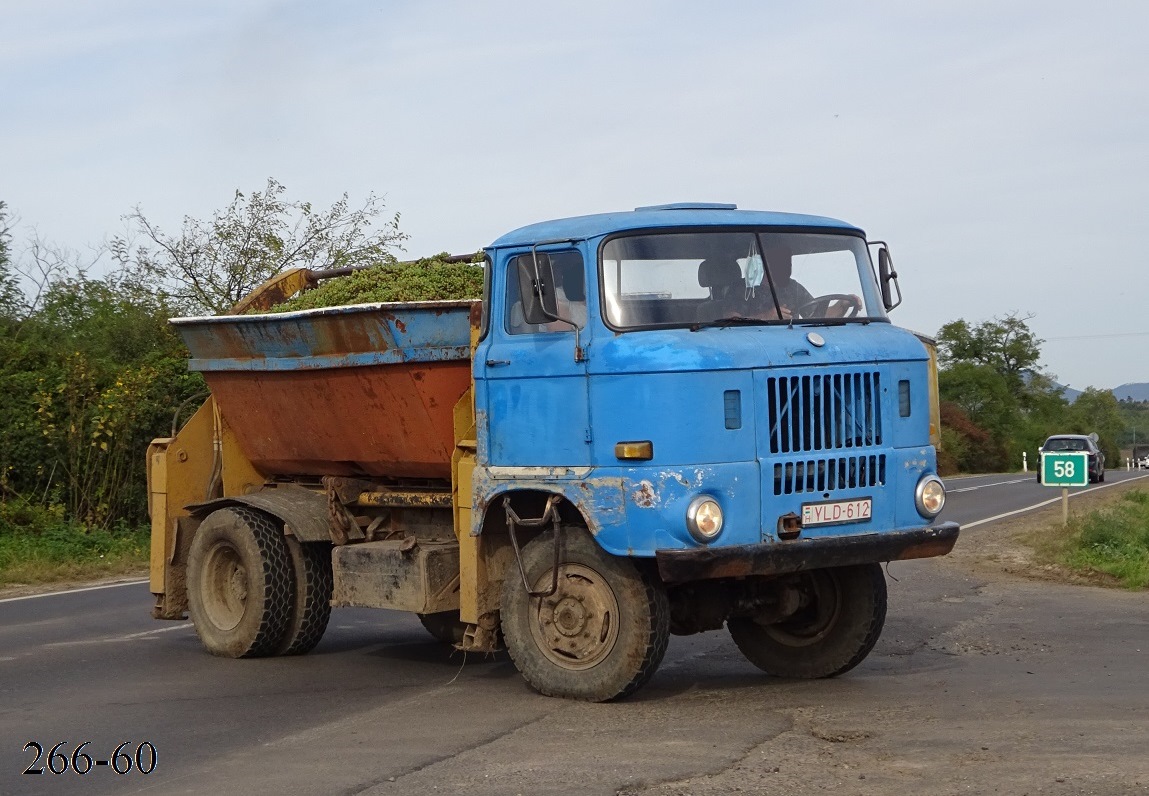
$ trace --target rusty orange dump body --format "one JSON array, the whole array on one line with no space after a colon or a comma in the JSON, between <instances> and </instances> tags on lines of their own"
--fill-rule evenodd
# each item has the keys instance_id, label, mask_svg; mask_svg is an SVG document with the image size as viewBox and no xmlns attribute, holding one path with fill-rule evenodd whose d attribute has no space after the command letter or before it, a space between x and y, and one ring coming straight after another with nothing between
<instances>
[{"instance_id":1,"label":"rusty orange dump body","mask_svg":"<svg viewBox=\"0 0 1149 796\"><path fill-rule=\"evenodd\" d=\"M201 371L246 458L265 476L338 475L407 478L450 478L453 443L452 408L470 386L470 317L478 302L444 301L357 305L278 314L181 318L173 321L191 351L190 369Z\"/></svg>"}]
</instances>

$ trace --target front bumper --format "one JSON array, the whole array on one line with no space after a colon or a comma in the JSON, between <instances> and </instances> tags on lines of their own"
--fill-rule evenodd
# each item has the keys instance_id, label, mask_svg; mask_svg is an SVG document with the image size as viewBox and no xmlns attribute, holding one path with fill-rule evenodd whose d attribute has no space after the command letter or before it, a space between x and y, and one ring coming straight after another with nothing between
<instances>
[{"instance_id":1,"label":"front bumper","mask_svg":"<svg viewBox=\"0 0 1149 796\"><path fill-rule=\"evenodd\" d=\"M661 579L667 583L682 583L699 580L764 575L775 575L807 570L946 555L953 549L960 531L959 523L947 522L938 525L904 530L835 537L826 537L722 547L706 547L687 550L657 550L655 556Z\"/></svg>"}]
</instances>

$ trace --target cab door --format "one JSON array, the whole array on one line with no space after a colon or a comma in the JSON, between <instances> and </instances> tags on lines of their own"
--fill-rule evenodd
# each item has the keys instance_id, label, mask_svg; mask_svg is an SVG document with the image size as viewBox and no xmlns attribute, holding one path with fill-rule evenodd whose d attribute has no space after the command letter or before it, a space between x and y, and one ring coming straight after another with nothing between
<instances>
[{"instance_id":1,"label":"cab door","mask_svg":"<svg viewBox=\"0 0 1149 796\"><path fill-rule=\"evenodd\" d=\"M550 256L556 272L560 314L575 321L580 327L577 343L574 326L560 322L536 325L524 322L516 269L518 257L532 257L532 253L520 251L496 258L489 333L476 350L474 375L478 389L477 404L485 410L486 440L486 461L489 466L528 467L587 467L591 460L591 434L588 407L588 385L585 359L575 354L589 343L587 332L586 261L579 248L538 248ZM480 439L480 459L484 447Z\"/></svg>"}]
</instances>

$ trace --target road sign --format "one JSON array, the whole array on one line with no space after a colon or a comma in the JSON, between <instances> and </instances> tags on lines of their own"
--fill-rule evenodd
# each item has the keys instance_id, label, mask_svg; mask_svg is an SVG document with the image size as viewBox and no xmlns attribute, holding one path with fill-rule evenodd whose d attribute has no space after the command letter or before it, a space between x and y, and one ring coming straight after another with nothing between
<instances>
[{"instance_id":1,"label":"road sign","mask_svg":"<svg viewBox=\"0 0 1149 796\"><path fill-rule=\"evenodd\" d=\"M1065 487L1076 486L1086 486L1089 481L1088 462L1089 454L1084 452L1046 452L1041 454L1042 483L1047 486Z\"/></svg>"}]
</instances>

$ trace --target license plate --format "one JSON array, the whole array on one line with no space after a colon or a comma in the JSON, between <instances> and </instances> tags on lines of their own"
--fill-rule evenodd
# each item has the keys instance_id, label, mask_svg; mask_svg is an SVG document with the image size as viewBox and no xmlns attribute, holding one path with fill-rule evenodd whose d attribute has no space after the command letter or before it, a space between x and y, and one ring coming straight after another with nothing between
<instances>
[{"instance_id":1,"label":"license plate","mask_svg":"<svg viewBox=\"0 0 1149 796\"><path fill-rule=\"evenodd\" d=\"M871 498L865 498L852 500L802 504L802 523L804 527L813 526L868 521L871 517Z\"/></svg>"}]
</instances>

